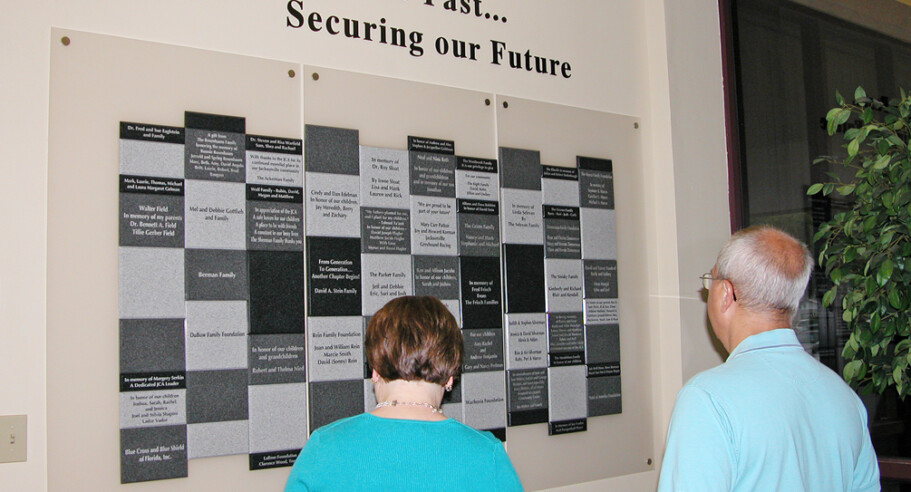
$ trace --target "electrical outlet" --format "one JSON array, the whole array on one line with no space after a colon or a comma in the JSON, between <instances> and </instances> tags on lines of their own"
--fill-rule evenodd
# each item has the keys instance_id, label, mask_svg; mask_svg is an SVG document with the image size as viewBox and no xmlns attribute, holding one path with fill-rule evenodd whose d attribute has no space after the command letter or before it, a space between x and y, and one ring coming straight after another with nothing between
<instances>
[{"instance_id":1,"label":"electrical outlet","mask_svg":"<svg viewBox=\"0 0 911 492\"><path fill-rule=\"evenodd\" d=\"M22 462L26 461L27 455L27 415L15 415L11 416L0 416L0 463L17 462Z\"/></svg>"}]
</instances>

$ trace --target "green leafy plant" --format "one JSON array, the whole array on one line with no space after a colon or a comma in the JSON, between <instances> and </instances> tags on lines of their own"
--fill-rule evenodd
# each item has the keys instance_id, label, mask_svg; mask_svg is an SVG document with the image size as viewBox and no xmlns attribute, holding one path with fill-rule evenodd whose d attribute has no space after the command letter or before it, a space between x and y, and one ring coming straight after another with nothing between
<instances>
[{"instance_id":1,"label":"green leafy plant","mask_svg":"<svg viewBox=\"0 0 911 492\"><path fill-rule=\"evenodd\" d=\"M808 195L837 193L853 200L848 210L836 214L831 221L823 224L813 237L819 246L819 262L835 285L823 294L823 306L829 306L841 298L842 316L851 332L842 353L847 362L843 370L844 379L862 392L883 393L892 386L903 400L911 391L911 238L911 150L908 143L911 138L911 99L902 90L900 100L881 101L868 97L862 88L858 86L851 104L836 92L837 106L826 113L827 129L830 136L843 129L847 158L822 157L813 162L836 162L856 171L852 179L843 179L829 172L834 181L814 184L806 191Z\"/></svg>"}]
</instances>

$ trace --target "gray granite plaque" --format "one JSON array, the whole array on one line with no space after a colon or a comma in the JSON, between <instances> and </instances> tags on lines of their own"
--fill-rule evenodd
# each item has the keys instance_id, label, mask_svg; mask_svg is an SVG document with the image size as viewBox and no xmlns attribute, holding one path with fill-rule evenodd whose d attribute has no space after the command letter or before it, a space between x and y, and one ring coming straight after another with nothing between
<instances>
[{"instance_id":1,"label":"gray granite plaque","mask_svg":"<svg viewBox=\"0 0 911 492\"><path fill-rule=\"evenodd\" d=\"M504 243L515 244L530 244L541 245L544 241L541 196L539 191L531 190L501 189L501 226Z\"/></svg>"},{"instance_id":2,"label":"gray granite plaque","mask_svg":"<svg viewBox=\"0 0 911 492\"><path fill-rule=\"evenodd\" d=\"M582 365L575 366L557 367L548 368L549 397L550 421L561 421L586 417L588 400L587 393L586 366Z\"/></svg>"},{"instance_id":3,"label":"gray granite plaque","mask_svg":"<svg viewBox=\"0 0 911 492\"><path fill-rule=\"evenodd\" d=\"M468 329L462 331L465 343L465 353L463 369L463 373L490 371L500 371L504 369L503 346L503 336L502 329Z\"/></svg>"},{"instance_id":4,"label":"gray granite plaque","mask_svg":"<svg viewBox=\"0 0 911 492\"><path fill-rule=\"evenodd\" d=\"M553 259L545 259L545 272L547 296L547 312L573 312L582 311L582 289L583 285L582 270L582 260Z\"/></svg>"},{"instance_id":5,"label":"gray granite plaque","mask_svg":"<svg viewBox=\"0 0 911 492\"><path fill-rule=\"evenodd\" d=\"M401 208L408 203L410 196L408 157L408 151L361 146L360 152L361 206L366 207L391 208Z\"/></svg>"},{"instance_id":6,"label":"gray granite plaque","mask_svg":"<svg viewBox=\"0 0 911 492\"><path fill-rule=\"evenodd\" d=\"M245 251L198 249L185 249L186 280L186 300L247 300L249 296L249 281L247 259Z\"/></svg>"},{"instance_id":7,"label":"gray granite plaque","mask_svg":"<svg viewBox=\"0 0 911 492\"><path fill-rule=\"evenodd\" d=\"M506 314L508 338L507 342L508 346L506 363L508 370L536 368L544 368L548 366L547 353L547 332L546 315L542 313L530 313L514 314Z\"/></svg>"},{"instance_id":8,"label":"gray granite plaque","mask_svg":"<svg viewBox=\"0 0 911 492\"><path fill-rule=\"evenodd\" d=\"M389 301L397 297L413 294L413 284L411 260L410 255L374 254L362 254L362 288L363 310L362 315L371 316Z\"/></svg>"},{"instance_id":9,"label":"gray granite plaque","mask_svg":"<svg viewBox=\"0 0 911 492\"><path fill-rule=\"evenodd\" d=\"M412 246L411 250L413 254L454 256L458 255L458 245L456 211L456 201L452 198L447 198L412 196L411 204Z\"/></svg>"},{"instance_id":10,"label":"gray granite plaque","mask_svg":"<svg viewBox=\"0 0 911 492\"><path fill-rule=\"evenodd\" d=\"M410 215L408 210L384 208L361 207L362 244L362 253L392 254L407 254L411 253L410 228Z\"/></svg>"},{"instance_id":11,"label":"gray granite plaque","mask_svg":"<svg viewBox=\"0 0 911 492\"><path fill-rule=\"evenodd\" d=\"M580 214L582 245L582 258L587 259L617 259L616 227L615 222L615 212L611 210L586 208L580 208Z\"/></svg>"},{"instance_id":12,"label":"gray granite plaque","mask_svg":"<svg viewBox=\"0 0 911 492\"><path fill-rule=\"evenodd\" d=\"M253 386L249 387L249 453L255 453L300 449L307 442L307 385L302 383L296 384L273 384Z\"/></svg>"},{"instance_id":13,"label":"gray granite plaque","mask_svg":"<svg viewBox=\"0 0 911 492\"><path fill-rule=\"evenodd\" d=\"M249 340L249 381L251 385L266 385L288 383L302 383L306 381L306 357L305 352L306 336L302 334L271 334L269 335L250 335Z\"/></svg>"},{"instance_id":14,"label":"gray granite plaque","mask_svg":"<svg viewBox=\"0 0 911 492\"><path fill-rule=\"evenodd\" d=\"M243 301L188 301L187 306L186 333L186 367L188 371L247 368L247 337L248 333L247 318L247 303Z\"/></svg>"},{"instance_id":15,"label":"gray granite plaque","mask_svg":"<svg viewBox=\"0 0 911 492\"><path fill-rule=\"evenodd\" d=\"M148 391L120 392L120 428L158 427L162 426L181 425L186 423L186 389L166 389Z\"/></svg>"},{"instance_id":16,"label":"gray granite plaque","mask_svg":"<svg viewBox=\"0 0 911 492\"><path fill-rule=\"evenodd\" d=\"M314 173L322 173L352 175L357 175L359 171L359 134L356 130L314 125L305 125L304 152L306 171Z\"/></svg>"},{"instance_id":17,"label":"gray granite plaque","mask_svg":"<svg viewBox=\"0 0 911 492\"><path fill-rule=\"evenodd\" d=\"M543 202L550 205L555 205L573 207L578 207L580 202L580 194L578 178L578 170L575 168L551 166L543 166L543 172L541 189L542 189Z\"/></svg>"},{"instance_id":18,"label":"gray granite plaque","mask_svg":"<svg viewBox=\"0 0 911 492\"><path fill-rule=\"evenodd\" d=\"M119 301L119 318L185 318L185 292L184 249L174 248L119 247L118 285Z\"/></svg>"},{"instance_id":19,"label":"gray granite plaque","mask_svg":"<svg viewBox=\"0 0 911 492\"><path fill-rule=\"evenodd\" d=\"M121 447L121 483L127 483L183 477L187 477L187 446L186 425L175 425L152 428L130 429L121 429L120 433Z\"/></svg>"},{"instance_id":20,"label":"gray granite plaque","mask_svg":"<svg viewBox=\"0 0 911 492\"><path fill-rule=\"evenodd\" d=\"M460 199L498 201L498 172L496 160L465 157L458 157L456 175L456 196Z\"/></svg>"},{"instance_id":21,"label":"gray granite plaque","mask_svg":"<svg viewBox=\"0 0 911 492\"><path fill-rule=\"evenodd\" d=\"M186 128L185 157L185 175L187 179L192 179L234 182L244 182L246 178L245 167L245 138L243 133L239 133L207 129Z\"/></svg>"},{"instance_id":22,"label":"gray granite plaque","mask_svg":"<svg viewBox=\"0 0 911 492\"><path fill-rule=\"evenodd\" d=\"M246 148L246 183L302 188L303 172L302 141L298 139L289 139L263 136L247 135Z\"/></svg>"},{"instance_id":23,"label":"gray granite plaque","mask_svg":"<svg viewBox=\"0 0 911 492\"><path fill-rule=\"evenodd\" d=\"M355 379L363 379L363 343L362 318L357 316L349 317L323 317L309 318L307 334L308 342L308 361L310 381L325 381Z\"/></svg>"},{"instance_id":24,"label":"gray granite plaque","mask_svg":"<svg viewBox=\"0 0 911 492\"><path fill-rule=\"evenodd\" d=\"M306 229L308 236L346 237L353 238L360 237L361 232L359 207L360 193L360 178L356 175L330 174L324 173L306 172L305 199Z\"/></svg>"},{"instance_id":25,"label":"gray granite plaque","mask_svg":"<svg viewBox=\"0 0 911 492\"><path fill-rule=\"evenodd\" d=\"M505 428L506 424L506 391L505 372L500 371L470 373L462 375L463 400L465 416L465 424L477 429L485 430Z\"/></svg>"},{"instance_id":26,"label":"gray granite plaque","mask_svg":"<svg viewBox=\"0 0 911 492\"><path fill-rule=\"evenodd\" d=\"M228 183L209 181L187 180L185 184L186 188L185 205L185 244L187 248L208 249L225 249L244 250L246 246L246 186L242 183Z\"/></svg>"},{"instance_id":27,"label":"gray granite plaque","mask_svg":"<svg viewBox=\"0 0 911 492\"><path fill-rule=\"evenodd\" d=\"M260 201L247 201L247 250L289 251L303 251L303 208L300 202L296 203ZM261 190L280 191L287 191L295 194L300 200L300 189L293 188L281 189L259 185L247 185Z\"/></svg>"},{"instance_id":28,"label":"gray granite plaque","mask_svg":"<svg viewBox=\"0 0 911 492\"><path fill-rule=\"evenodd\" d=\"M184 144L185 136L183 128L128 122L120 122L120 172L127 175L150 176L173 178L184 178Z\"/></svg>"}]
</instances>

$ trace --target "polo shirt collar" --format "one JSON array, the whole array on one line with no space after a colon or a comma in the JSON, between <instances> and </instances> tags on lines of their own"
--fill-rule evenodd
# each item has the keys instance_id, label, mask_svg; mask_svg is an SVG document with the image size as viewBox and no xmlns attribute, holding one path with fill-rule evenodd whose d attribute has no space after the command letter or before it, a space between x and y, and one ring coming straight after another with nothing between
<instances>
[{"instance_id":1,"label":"polo shirt collar","mask_svg":"<svg viewBox=\"0 0 911 492\"><path fill-rule=\"evenodd\" d=\"M794 330L790 328L781 328L767 331L750 336L743 340L729 355L728 360L740 355L758 350L788 347L793 347L802 348Z\"/></svg>"}]
</instances>

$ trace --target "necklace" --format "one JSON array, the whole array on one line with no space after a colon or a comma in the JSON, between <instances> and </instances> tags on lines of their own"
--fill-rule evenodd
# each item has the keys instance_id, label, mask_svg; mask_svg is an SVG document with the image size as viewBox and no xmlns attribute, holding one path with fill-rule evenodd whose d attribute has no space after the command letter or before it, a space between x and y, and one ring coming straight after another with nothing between
<instances>
[{"instance_id":1,"label":"necklace","mask_svg":"<svg viewBox=\"0 0 911 492\"><path fill-rule=\"evenodd\" d=\"M386 400L388 401L378 402L375 408L388 407L394 407L400 405L415 406L419 406L426 407L434 413L438 413L442 414L442 410L440 406L435 406L429 403L423 402L412 402L392 400Z\"/></svg>"}]
</instances>

